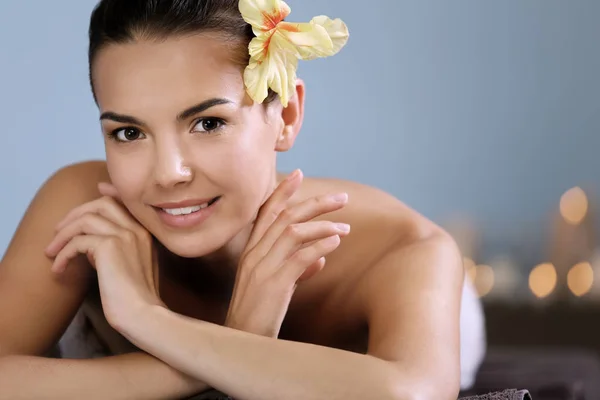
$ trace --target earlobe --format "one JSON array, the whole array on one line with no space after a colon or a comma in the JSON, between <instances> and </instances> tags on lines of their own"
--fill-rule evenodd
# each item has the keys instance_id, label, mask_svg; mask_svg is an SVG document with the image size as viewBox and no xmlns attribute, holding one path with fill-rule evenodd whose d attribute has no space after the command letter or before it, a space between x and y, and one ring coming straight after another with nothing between
<instances>
[{"instance_id":1,"label":"earlobe","mask_svg":"<svg viewBox=\"0 0 600 400\"><path fill-rule=\"evenodd\" d=\"M305 85L301 79L296 79L296 93L289 99L288 107L281 109L283 126L276 143L275 150L280 152L284 152L291 149L300 130L302 125L304 113Z\"/></svg>"}]
</instances>

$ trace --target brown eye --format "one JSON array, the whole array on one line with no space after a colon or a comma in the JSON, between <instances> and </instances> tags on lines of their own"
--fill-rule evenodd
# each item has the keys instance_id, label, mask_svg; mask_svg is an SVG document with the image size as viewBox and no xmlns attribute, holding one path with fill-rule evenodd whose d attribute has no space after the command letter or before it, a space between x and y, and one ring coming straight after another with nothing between
<instances>
[{"instance_id":1,"label":"brown eye","mask_svg":"<svg viewBox=\"0 0 600 400\"><path fill-rule=\"evenodd\" d=\"M139 138L140 134L141 133L137 130L133 129L125 129L124 132L124 136L126 139L127 140L135 140Z\"/></svg>"},{"instance_id":2,"label":"brown eye","mask_svg":"<svg viewBox=\"0 0 600 400\"><path fill-rule=\"evenodd\" d=\"M203 118L197 122L194 128L194 131L199 132L211 132L216 130L222 127L223 123L223 121L217 118Z\"/></svg>"},{"instance_id":3,"label":"brown eye","mask_svg":"<svg viewBox=\"0 0 600 400\"><path fill-rule=\"evenodd\" d=\"M123 128L113 132L112 135L117 141L122 142L129 142L137 140L144 137L141 131L135 128Z\"/></svg>"}]
</instances>

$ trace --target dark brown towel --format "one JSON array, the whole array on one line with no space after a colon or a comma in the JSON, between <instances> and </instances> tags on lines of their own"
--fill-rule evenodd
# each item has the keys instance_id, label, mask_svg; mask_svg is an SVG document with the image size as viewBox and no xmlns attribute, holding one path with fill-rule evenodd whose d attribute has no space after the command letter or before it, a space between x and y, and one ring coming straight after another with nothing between
<instances>
[{"instance_id":1,"label":"dark brown towel","mask_svg":"<svg viewBox=\"0 0 600 400\"><path fill-rule=\"evenodd\" d=\"M586 350L562 349L538 349L530 348L524 349L496 348L489 350L485 360L481 367L477 377L475 386L470 392L460 394L466 396L497 391L512 387L526 388L534 400L600 400L600 361L597 355Z\"/></svg>"},{"instance_id":2,"label":"dark brown towel","mask_svg":"<svg viewBox=\"0 0 600 400\"><path fill-rule=\"evenodd\" d=\"M459 400L531 400L531 396L527 390L507 389L500 392L494 392L486 394L474 396L460 398Z\"/></svg>"}]
</instances>

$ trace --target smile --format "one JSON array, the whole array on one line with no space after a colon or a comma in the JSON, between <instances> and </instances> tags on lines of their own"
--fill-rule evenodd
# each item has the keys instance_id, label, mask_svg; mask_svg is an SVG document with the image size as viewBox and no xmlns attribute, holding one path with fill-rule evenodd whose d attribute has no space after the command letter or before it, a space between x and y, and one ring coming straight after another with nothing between
<instances>
[{"instance_id":1,"label":"smile","mask_svg":"<svg viewBox=\"0 0 600 400\"><path fill-rule=\"evenodd\" d=\"M193 204L189 201L186 202L162 204L154 207L159 217L163 224L172 228L182 229L183 228L192 228L198 226L211 216L217 207L221 196L218 196L208 201L202 200L202 203Z\"/></svg>"},{"instance_id":2,"label":"smile","mask_svg":"<svg viewBox=\"0 0 600 400\"><path fill-rule=\"evenodd\" d=\"M188 215L197 212L210 206L220 198L218 197L202 204L198 205L179 208L161 208L162 210L170 215L176 216L181 215Z\"/></svg>"}]
</instances>

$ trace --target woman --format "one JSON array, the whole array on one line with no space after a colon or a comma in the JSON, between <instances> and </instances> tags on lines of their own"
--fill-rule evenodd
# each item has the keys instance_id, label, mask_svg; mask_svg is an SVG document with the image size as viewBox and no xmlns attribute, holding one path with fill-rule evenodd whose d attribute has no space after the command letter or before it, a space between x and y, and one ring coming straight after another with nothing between
<instances>
[{"instance_id":1,"label":"woman","mask_svg":"<svg viewBox=\"0 0 600 400\"><path fill-rule=\"evenodd\" d=\"M397 399L452 399L472 379L483 352L461 357L461 343L480 340L484 330L479 323L460 326L460 320L480 312L476 298L463 289L464 278L460 253L445 231L382 191L346 181L304 178L299 170L285 176L276 172L276 153L290 150L303 122L305 88L294 72L298 60L333 55L343 47L348 35L343 22L319 16L306 25L283 22L291 10L281 0L184 0L138 1L102 0L92 15L90 29L90 76L105 138L106 162L88 162L67 167L54 174L39 191L22 220L0 268L0 398L46 398L157 399L186 397L213 387L238 399L384 398ZM65 354L76 322L89 321L111 356L88 359L51 359L40 357L62 337Z\"/></svg>"}]
</instances>

